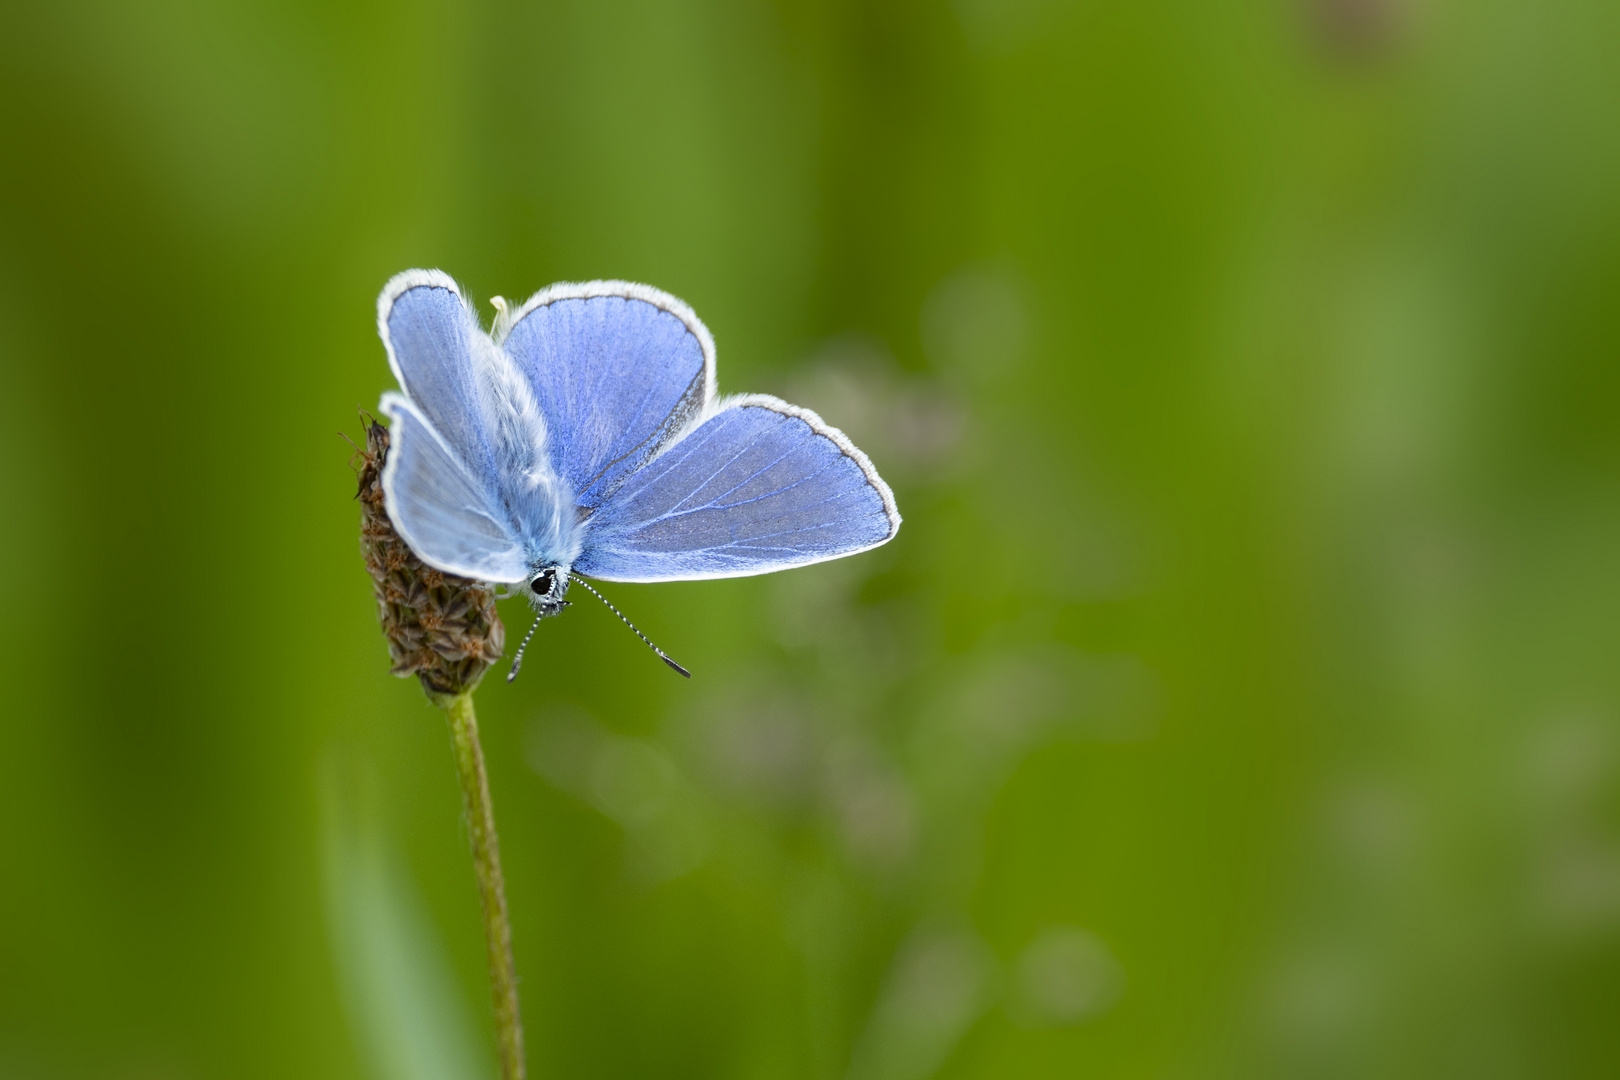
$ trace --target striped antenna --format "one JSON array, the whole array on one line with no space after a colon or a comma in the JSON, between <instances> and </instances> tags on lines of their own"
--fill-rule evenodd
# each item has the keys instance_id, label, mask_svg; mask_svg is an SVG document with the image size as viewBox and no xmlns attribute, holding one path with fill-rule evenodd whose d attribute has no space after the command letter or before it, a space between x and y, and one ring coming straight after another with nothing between
<instances>
[{"instance_id":1,"label":"striped antenna","mask_svg":"<svg viewBox=\"0 0 1620 1080\"><path fill-rule=\"evenodd\" d=\"M534 635L543 616L537 615L536 619L522 640L515 655L511 668L507 676L508 683L512 682L517 676L521 667L525 649Z\"/></svg>"},{"instance_id":2,"label":"striped antenna","mask_svg":"<svg viewBox=\"0 0 1620 1080\"><path fill-rule=\"evenodd\" d=\"M585 588L599 599L671 668L685 677L691 678L691 673L652 642L643 634L610 602L595 589L576 575L571 574L569 579ZM513 674L517 671L515 664Z\"/></svg>"}]
</instances>

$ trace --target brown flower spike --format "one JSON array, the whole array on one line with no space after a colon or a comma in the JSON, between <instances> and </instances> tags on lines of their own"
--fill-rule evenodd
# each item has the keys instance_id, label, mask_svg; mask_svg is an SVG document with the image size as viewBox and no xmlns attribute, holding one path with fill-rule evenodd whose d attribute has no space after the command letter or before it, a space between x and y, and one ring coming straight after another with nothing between
<instances>
[{"instance_id":1,"label":"brown flower spike","mask_svg":"<svg viewBox=\"0 0 1620 1080\"><path fill-rule=\"evenodd\" d=\"M440 571L423 563L396 533L385 508L381 477L389 445L389 430L374 420L368 420L365 446L358 451L358 500L361 505L361 548L370 577L395 676L416 675L429 695L457 695L473 690L491 665L503 656L505 637L492 586Z\"/></svg>"}]
</instances>

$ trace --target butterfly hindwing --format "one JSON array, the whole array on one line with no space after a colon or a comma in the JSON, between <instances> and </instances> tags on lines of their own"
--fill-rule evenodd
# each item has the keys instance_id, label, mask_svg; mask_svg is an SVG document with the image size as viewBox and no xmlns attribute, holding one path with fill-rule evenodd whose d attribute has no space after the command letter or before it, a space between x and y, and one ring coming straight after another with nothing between
<instances>
[{"instance_id":1,"label":"butterfly hindwing","mask_svg":"<svg viewBox=\"0 0 1620 1080\"><path fill-rule=\"evenodd\" d=\"M432 566L476 580L510 582L525 580L528 570L523 548L486 486L471 475L452 448L447 445L411 401L398 394L385 394L380 410L391 419L390 444L382 479L386 504L392 522L411 549Z\"/></svg>"},{"instance_id":2,"label":"butterfly hindwing","mask_svg":"<svg viewBox=\"0 0 1620 1080\"><path fill-rule=\"evenodd\" d=\"M527 378L547 422L549 454L556 470L571 485L578 505L590 510L600 505L630 476L707 408L714 395L714 345L706 328L683 302L650 287L620 281L555 285L532 298L516 312L501 345Z\"/></svg>"},{"instance_id":3,"label":"butterfly hindwing","mask_svg":"<svg viewBox=\"0 0 1620 1080\"><path fill-rule=\"evenodd\" d=\"M813 413L763 395L749 395L732 401L623 482L614 495L594 512L576 569L587 576L612 581L642 582L746 576L827 560L875 547L893 537L901 522L891 493L861 452Z\"/></svg>"}]
</instances>

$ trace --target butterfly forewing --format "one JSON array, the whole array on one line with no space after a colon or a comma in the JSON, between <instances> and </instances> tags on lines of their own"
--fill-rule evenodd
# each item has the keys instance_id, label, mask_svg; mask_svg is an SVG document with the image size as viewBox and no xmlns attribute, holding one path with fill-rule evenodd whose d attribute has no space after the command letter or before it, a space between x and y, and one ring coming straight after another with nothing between
<instances>
[{"instance_id":1,"label":"butterfly forewing","mask_svg":"<svg viewBox=\"0 0 1620 1080\"><path fill-rule=\"evenodd\" d=\"M434 271L411 271L394 278L379 300L379 327L395 374L401 386L422 415L480 482L492 474L496 465L484 403L476 352L482 332L473 322L460 293L449 278Z\"/></svg>"},{"instance_id":2,"label":"butterfly forewing","mask_svg":"<svg viewBox=\"0 0 1620 1080\"><path fill-rule=\"evenodd\" d=\"M705 409L713 394L713 347L707 331L682 302L649 287L617 282L599 282L573 286L554 286L525 303L504 340L504 348L529 381L547 422L551 463L569 483L579 506L594 509Z\"/></svg>"}]
</instances>

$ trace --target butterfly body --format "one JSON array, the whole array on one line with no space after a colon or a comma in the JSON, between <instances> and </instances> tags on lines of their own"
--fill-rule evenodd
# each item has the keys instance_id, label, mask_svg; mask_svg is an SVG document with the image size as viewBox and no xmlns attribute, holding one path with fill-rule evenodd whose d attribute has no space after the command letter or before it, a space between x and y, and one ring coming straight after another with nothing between
<instances>
[{"instance_id":1,"label":"butterfly body","mask_svg":"<svg viewBox=\"0 0 1620 1080\"><path fill-rule=\"evenodd\" d=\"M901 522L892 494L864 454L812 412L764 395L718 398L713 337L688 306L662 291L624 281L553 285L514 310L498 299L494 331L486 334L452 279L436 271L407 271L390 281L378 300L379 331L401 391L384 394L380 408L392 421L393 446L382 480L388 514L406 543L430 566L479 580L523 586L540 616L560 613L572 577L631 582L690 580L766 573L864 551L890 540Z\"/></svg>"}]
</instances>

